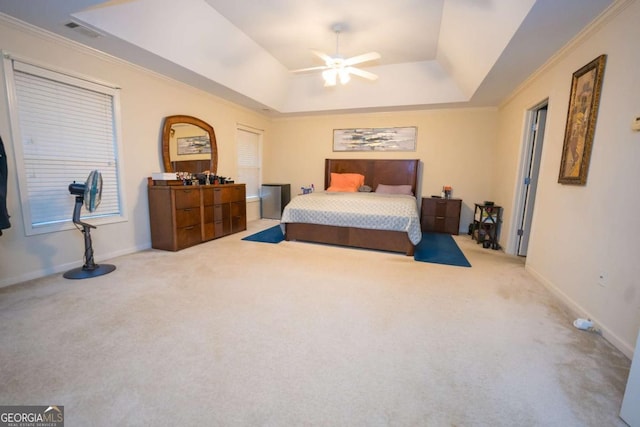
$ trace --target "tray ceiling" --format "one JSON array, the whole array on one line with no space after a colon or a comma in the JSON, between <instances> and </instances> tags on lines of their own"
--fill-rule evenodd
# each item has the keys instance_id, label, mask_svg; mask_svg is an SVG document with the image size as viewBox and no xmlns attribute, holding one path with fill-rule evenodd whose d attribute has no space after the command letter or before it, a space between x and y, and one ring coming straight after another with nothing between
<instances>
[{"instance_id":1,"label":"tray ceiling","mask_svg":"<svg viewBox=\"0 0 640 427\"><path fill-rule=\"evenodd\" d=\"M253 109L274 114L305 114L342 111L370 111L457 106L495 106L610 5L614 0L397 0L344 1L340 0L180 0L114 0L105 2L94 0L0 0L0 12L136 64L177 79ZM294 74L289 70L324 65L310 50L315 49L334 55L337 41L331 27L341 24L340 53L346 57L372 51L378 51L383 58L360 67L380 76L375 82L353 78L347 85L325 88L320 73ZM70 22L80 24L74 29L64 25Z\"/></svg>"}]
</instances>

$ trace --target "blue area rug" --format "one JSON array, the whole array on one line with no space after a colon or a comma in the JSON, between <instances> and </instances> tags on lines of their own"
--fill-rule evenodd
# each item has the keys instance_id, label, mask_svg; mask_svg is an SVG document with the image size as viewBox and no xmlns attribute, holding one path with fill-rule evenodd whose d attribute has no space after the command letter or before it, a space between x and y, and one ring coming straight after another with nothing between
<instances>
[{"instance_id":1,"label":"blue area rug","mask_svg":"<svg viewBox=\"0 0 640 427\"><path fill-rule=\"evenodd\" d=\"M272 227L244 238L241 240L269 243L278 243L284 240L284 235L281 229L280 224Z\"/></svg>"},{"instance_id":2,"label":"blue area rug","mask_svg":"<svg viewBox=\"0 0 640 427\"><path fill-rule=\"evenodd\" d=\"M417 261L434 263L466 267L472 267L456 243L452 236L448 234L438 233L423 232L423 238L415 248L414 255L414 259Z\"/></svg>"},{"instance_id":3,"label":"blue area rug","mask_svg":"<svg viewBox=\"0 0 640 427\"><path fill-rule=\"evenodd\" d=\"M425 232L420 243L415 247L414 256L415 261L443 264L456 266L471 267L471 265L457 245L451 235L439 233L431 233ZM241 240L278 244L285 239L281 229L280 224L246 237Z\"/></svg>"}]
</instances>

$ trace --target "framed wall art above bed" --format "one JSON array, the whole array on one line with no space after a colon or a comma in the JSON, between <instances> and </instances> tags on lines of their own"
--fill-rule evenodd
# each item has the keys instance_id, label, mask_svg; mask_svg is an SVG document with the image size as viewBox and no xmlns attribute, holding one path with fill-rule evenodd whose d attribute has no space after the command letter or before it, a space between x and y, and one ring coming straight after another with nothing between
<instances>
[{"instance_id":1,"label":"framed wall art above bed","mask_svg":"<svg viewBox=\"0 0 640 427\"><path fill-rule=\"evenodd\" d=\"M363 128L341 129L335 129L333 133L333 151L416 151L417 127L392 127L388 128Z\"/></svg>"}]
</instances>

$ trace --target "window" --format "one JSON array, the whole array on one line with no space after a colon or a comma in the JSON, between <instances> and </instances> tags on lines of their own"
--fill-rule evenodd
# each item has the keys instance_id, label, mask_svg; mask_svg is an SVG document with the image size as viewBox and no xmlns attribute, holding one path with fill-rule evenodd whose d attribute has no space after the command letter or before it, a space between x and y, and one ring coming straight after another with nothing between
<instances>
[{"instance_id":1,"label":"window","mask_svg":"<svg viewBox=\"0 0 640 427\"><path fill-rule=\"evenodd\" d=\"M120 181L121 177L118 158L119 136L119 90L114 87L33 65L14 58L5 57L4 66L9 92L13 147L15 151L21 202L26 234L31 235L71 228L71 215L75 201L67 188L73 181L84 182L91 170L98 170L102 173L103 183L101 203L93 213L82 209L82 219L92 218L94 223L118 222L124 218Z\"/></svg>"},{"instance_id":2,"label":"window","mask_svg":"<svg viewBox=\"0 0 640 427\"><path fill-rule=\"evenodd\" d=\"M261 165L260 146L261 134L257 131L253 131L242 128L238 128L237 138L238 156L238 181L246 184L246 193L247 199L255 198L259 198L259 194L261 171Z\"/></svg>"}]
</instances>

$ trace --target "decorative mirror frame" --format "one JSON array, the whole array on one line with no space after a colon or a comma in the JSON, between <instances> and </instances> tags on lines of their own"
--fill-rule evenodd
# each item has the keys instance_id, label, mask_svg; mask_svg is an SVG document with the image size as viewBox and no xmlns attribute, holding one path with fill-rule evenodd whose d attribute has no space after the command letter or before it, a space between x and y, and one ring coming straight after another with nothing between
<instances>
[{"instance_id":1,"label":"decorative mirror frame","mask_svg":"<svg viewBox=\"0 0 640 427\"><path fill-rule=\"evenodd\" d=\"M214 130L212 126L205 122L195 117L186 115L174 115L172 116L167 116L164 120L162 139L162 152L164 168L164 172L181 172L178 170L174 170L173 163L170 158L170 145L171 129L174 124L183 123L191 124L199 127L208 132L210 138L211 150L210 160L208 170L213 174L217 174L218 156L217 144ZM196 172L202 172L204 171L194 171ZM186 171L189 172L195 172L193 171Z\"/></svg>"}]
</instances>

